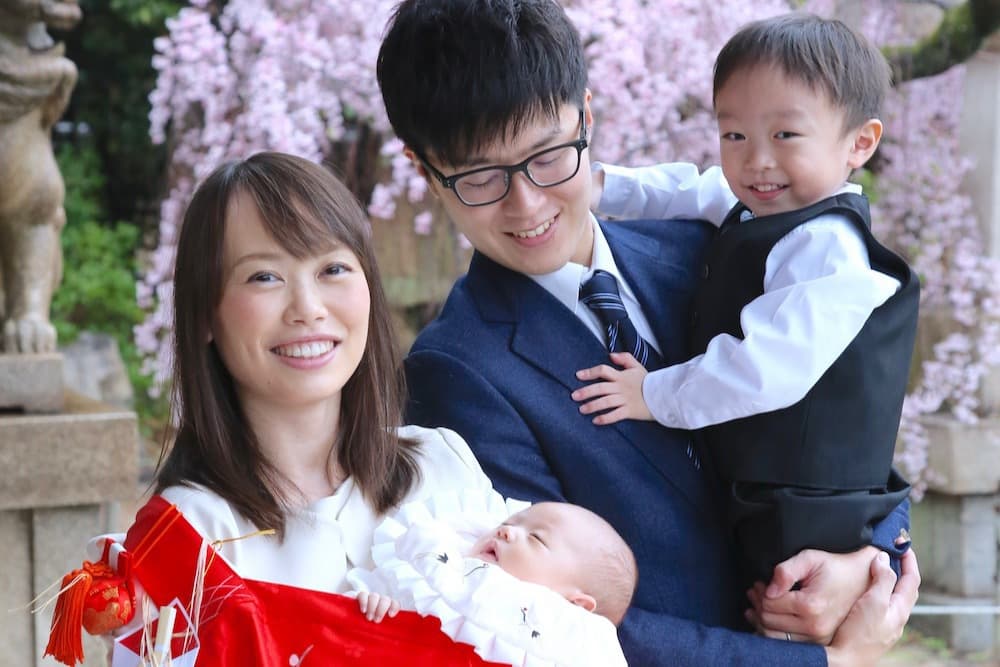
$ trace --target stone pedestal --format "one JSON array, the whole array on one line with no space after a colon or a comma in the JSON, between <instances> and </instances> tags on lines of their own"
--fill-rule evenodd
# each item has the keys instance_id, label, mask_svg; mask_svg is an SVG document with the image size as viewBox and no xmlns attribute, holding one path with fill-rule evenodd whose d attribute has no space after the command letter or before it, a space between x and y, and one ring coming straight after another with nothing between
<instances>
[{"instance_id":1,"label":"stone pedestal","mask_svg":"<svg viewBox=\"0 0 1000 667\"><path fill-rule=\"evenodd\" d=\"M0 411L22 411L32 413L49 413L61 411L63 402L62 356L56 353L23 355L0 354Z\"/></svg>"},{"instance_id":2,"label":"stone pedestal","mask_svg":"<svg viewBox=\"0 0 1000 667\"><path fill-rule=\"evenodd\" d=\"M909 625L925 636L946 638L951 647L964 653L989 654L992 649L990 638L996 637L997 627L997 617L991 614L979 613L960 613L964 609L974 610L991 607L995 604L992 596L978 598L974 597L949 595L922 585L918 604L931 609L947 607L956 613L933 615L912 615Z\"/></svg>"},{"instance_id":3,"label":"stone pedestal","mask_svg":"<svg viewBox=\"0 0 1000 667\"><path fill-rule=\"evenodd\" d=\"M71 394L65 396L64 411L54 415L8 414L0 416L0 470L4 471L0 492L0 576L5 608L22 607L81 562L88 539L108 530L108 502L135 498L138 480L138 438L135 414L118 410ZM51 658L42 658L48 636L52 607L34 616L25 610L5 615L0 667L57 666ZM85 635L86 667L106 665L104 642ZM8 395L11 387L0 380L0 396ZM56 586L44 598L53 595Z\"/></svg>"},{"instance_id":4,"label":"stone pedestal","mask_svg":"<svg viewBox=\"0 0 1000 667\"><path fill-rule=\"evenodd\" d=\"M923 583L919 602L920 606L989 607L997 604L998 596L997 586L1000 509L1000 420L990 419L969 426L940 415L924 419L931 439L929 458L930 466L941 476L930 487L922 502L914 506L912 512L912 533L919 558ZM952 648L962 651L988 652L997 650L997 616L990 614L955 614L943 616L912 615L910 624L927 634L944 638Z\"/></svg>"}]
</instances>

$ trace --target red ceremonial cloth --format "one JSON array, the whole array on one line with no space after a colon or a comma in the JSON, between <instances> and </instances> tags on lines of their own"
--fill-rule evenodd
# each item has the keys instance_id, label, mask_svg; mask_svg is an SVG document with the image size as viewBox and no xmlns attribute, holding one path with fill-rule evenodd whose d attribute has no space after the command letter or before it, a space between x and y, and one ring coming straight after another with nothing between
<instances>
[{"instance_id":1,"label":"red ceremonial cloth","mask_svg":"<svg viewBox=\"0 0 1000 667\"><path fill-rule=\"evenodd\" d=\"M197 665L230 666L286 667L290 664L315 665L403 665L415 667L465 667L499 665L485 662L468 645L455 642L441 631L438 619L404 611L379 623L369 622L359 611L357 601L346 596L240 578L209 546L199 629L200 648ZM140 509L124 544L131 557L132 572L156 606L166 605L176 598L186 605L190 602L202 537L184 518L176 507L157 495Z\"/></svg>"}]
</instances>

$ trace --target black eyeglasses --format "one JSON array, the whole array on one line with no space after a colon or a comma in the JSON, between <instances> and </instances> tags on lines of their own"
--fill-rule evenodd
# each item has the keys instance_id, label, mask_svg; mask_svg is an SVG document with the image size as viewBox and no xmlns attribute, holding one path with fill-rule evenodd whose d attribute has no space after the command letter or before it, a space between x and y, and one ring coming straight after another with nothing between
<instances>
[{"instance_id":1,"label":"black eyeglasses","mask_svg":"<svg viewBox=\"0 0 1000 667\"><path fill-rule=\"evenodd\" d=\"M421 154L417 156L445 188L452 189L462 203L468 206L482 206L494 203L502 199L508 194L511 181L516 173L523 172L534 185L543 188L556 186L573 178L579 170L582 151L588 147L587 132L583 109L579 113L580 136L577 140L548 148L532 155L516 165L505 166L497 165L478 168L450 176L446 176L427 161Z\"/></svg>"}]
</instances>

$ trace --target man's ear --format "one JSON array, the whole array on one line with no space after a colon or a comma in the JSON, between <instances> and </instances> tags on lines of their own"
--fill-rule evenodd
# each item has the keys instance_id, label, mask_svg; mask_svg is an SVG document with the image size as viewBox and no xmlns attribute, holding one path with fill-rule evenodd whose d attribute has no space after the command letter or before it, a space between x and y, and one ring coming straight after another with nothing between
<instances>
[{"instance_id":1,"label":"man's ear","mask_svg":"<svg viewBox=\"0 0 1000 667\"><path fill-rule=\"evenodd\" d=\"M427 191L435 198L441 198L438 189L439 183L432 176L427 169L424 163L410 147L404 145L403 150L403 154L410 160L418 174L427 182Z\"/></svg>"},{"instance_id":2,"label":"man's ear","mask_svg":"<svg viewBox=\"0 0 1000 667\"><path fill-rule=\"evenodd\" d=\"M883 131L883 125L879 119L873 118L868 120L852 133L854 137L853 142L848 158L848 167L853 170L863 166L872 156L879 144Z\"/></svg>"},{"instance_id":3,"label":"man's ear","mask_svg":"<svg viewBox=\"0 0 1000 667\"><path fill-rule=\"evenodd\" d=\"M572 603L583 608L589 612L593 612L597 607L595 598L580 591L575 592L567 595L567 599Z\"/></svg>"},{"instance_id":4,"label":"man's ear","mask_svg":"<svg viewBox=\"0 0 1000 667\"><path fill-rule=\"evenodd\" d=\"M424 178L428 178L428 173L423 163L412 149L408 146L404 145L403 149L403 153L413 164L418 173Z\"/></svg>"},{"instance_id":5,"label":"man's ear","mask_svg":"<svg viewBox=\"0 0 1000 667\"><path fill-rule=\"evenodd\" d=\"M592 92L588 87L585 92L583 111L584 111L584 118L587 128L586 139L590 140L593 134L593 115L590 104L592 100Z\"/></svg>"}]
</instances>

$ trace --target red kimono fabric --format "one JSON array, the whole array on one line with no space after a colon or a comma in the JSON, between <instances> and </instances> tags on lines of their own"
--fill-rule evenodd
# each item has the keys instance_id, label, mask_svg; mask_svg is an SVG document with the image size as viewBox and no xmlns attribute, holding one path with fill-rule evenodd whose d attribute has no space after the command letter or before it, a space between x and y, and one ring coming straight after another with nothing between
<instances>
[{"instance_id":1,"label":"red kimono fabric","mask_svg":"<svg viewBox=\"0 0 1000 667\"><path fill-rule=\"evenodd\" d=\"M441 632L439 620L404 611L377 624L367 620L359 611L357 601L346 596L240 578L210 546L207 553L198 635L200 646L197 665L269 667L347 665L434 667L465 667L497 665L483 661L469 645L457 643ZM191 599L203 537L192 528L176 507L157 495L140 509L126 539L124 548L130 553L132 572L156 606L167 605L176 598L186 605Z\"/></svg>"}]
</instances>

